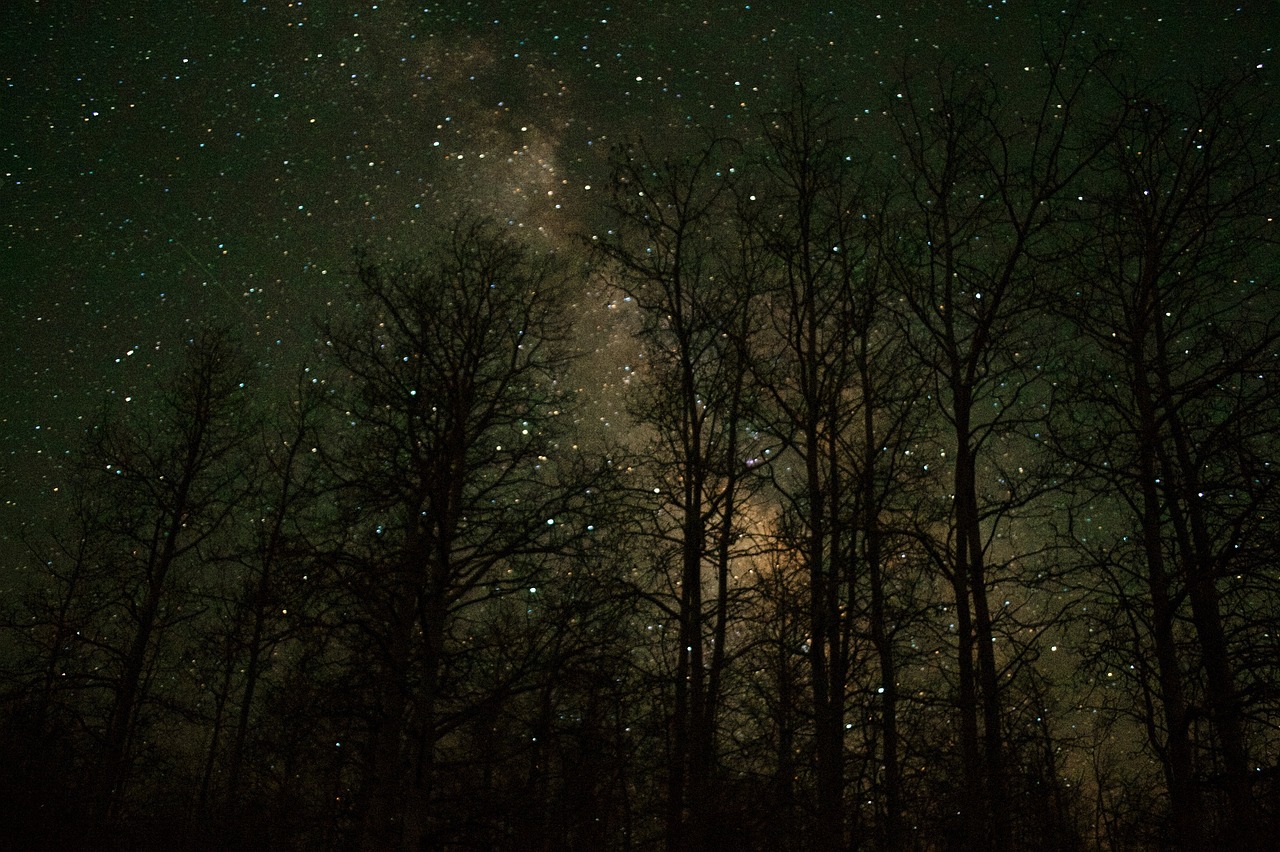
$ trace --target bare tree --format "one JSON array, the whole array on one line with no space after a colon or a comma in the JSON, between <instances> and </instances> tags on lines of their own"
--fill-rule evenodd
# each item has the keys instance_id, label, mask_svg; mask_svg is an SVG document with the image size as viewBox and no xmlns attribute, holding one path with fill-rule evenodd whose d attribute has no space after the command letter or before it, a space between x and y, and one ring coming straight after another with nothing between
<instances>
[{"instance_id":1,"label":"bare tree","mask_svg":"<svg viewBox=\"0 0 1280 852\"><path fill-rule=\"evenodd\" d=\"M741 548L743 505L750 493L750 466L745 428L751 399L747 373L749 283L742 278L756 273L752 257L739 254L730 188L734 172L727 143L717 139L687 160L659 160L641 143L619 152L615 165L614 226L595 246L614 274L616 286L637 305L647 367L630 413L653 437L650 451L660 499L657 527L648 531L660 541L658 584L668 587L661 606L677 624L667 805L667 848L704 849L715 839L708 820L715 803L711 784L733 605L732 562Z\"/></svg>"},{"instance_id":2,"label":"bare tree","mask_svg":"<svg viewBox=\"0 0 1280 852\"><path fill-rule=\"evenodd\" d=\"M782 539L804 567L807 601L805 655L809 667L817 790L815 848L844 848L846 829L846 714L877 716L878 776L874 784L883 797L882 843L891 849L899 845L902 806L898 718L898 677L886 570L891 508L903 479L896 467L904 456L888 450L913 442L915 392L906 369L904 341L890 308L890 282L877 230L882 219L882 193L872 185L866 148L840 132L836 112L798 84L789 103L766 120L760 182L742 195L742 215L768 259L769 276L757 297L761 328L753 359L753 375L767 401L756 419L786 449L766 468L783 511ZM860 704L850 711L854 669L868 665L876 668L875 709ZM857 649L864 637L870 643L873 662Z\"/></svg>"},{"instance_id":3,"label":"bare tree","mask_svg":"<svg viewBox=\"0 0 1280 852\"><path fill-rule=\"evenodd\" d=\"M220 828L229 844L242 843L252 828L243 805L265 792L246 784L246 763L254 764L253 734L260 717L268 714L263 698L271 690L263 687L284 655L280 649L303 641L318 585L308 581L310 555L324 546L313 537L326 530L319 497L326 486L318 445L318 428L328 386L308 367L278 413L266 415L277 422L258 430L249 446L255 449L254 481L235 524L239 534L219 563L218 580L205 584L198 596L208 614L197 635L187 637L199 708L212 705L201 720L209 739L196 798L196 810Z\"/></svg>"},{"instance_id":4,"label":"bare tree","mask_svg":"<svg viewBox=\"0 0 1280 852\"><path fill-rule=\"evenodd\" d=\"M109 419L92 433L89 454L101 467L93 485L111 496L110 516L111 546L106 555L115 592L109 621L97 626L97 643L108 658L110 704L102 739L102 751L97 773L97 818L112 821L125 798L140 715L152 696L152 675L162 639L174 625L190 618L193 600L185 589L202 582L211 544L222 533L247 490L248 471L242 452L250 423L242 416L248 370L227 334L207 332L189 340L184 364L160 390L158 402L143 416Z\"/></svg>"},{"instance_id":5,"label":"bare tree","mask_svg":"<svg viewBox=\"0 0 1280 852\"><path fill-rule=\"evenodd\" d=\"M959 742L964 770L964 837L976 846L1000 848L1006 843L1008 810L1003 795L1007 762L1002 701L1004 686L995 644L997 616L988 599L1000 558L993 556L992 545L1005 534L1010 510L1024 504L1044 486L1026 473L1042 439L1035 437L1039 399L1047 396L1042 344L1053 337L1044 318L1042 291L1047 264L1059 251L1055 229L1066 192L1098 153L1076 125L1091 68L1071 66L1063 52L1045 57L1039 89L1027 97L1007 92L986 68L947 67L902 83L895 110L904 202L893 259L920 369L933 376L928 397L946 427L935 469L949 472L950 509L942 531L944 557L940 563L952 586L958 637Z\"/></svg>"},{"instance_id":6,"label":"bare tree","mask_svg":"<svg viewBox=\"0 0 1280 852\"><path fill-rule=\"evenodd\" d=\"M566 275L558 260L523 246L494 223L460 220L421 263L393 265L358 257L353 308L329 326L327 345L346 375L337 398L345 425L329 452L341 488L346 544L335 554L349 604L349 621L372 701L365 765L363 846L372 850L414 848L442 826L446 815L432 810L440 741L483 708L495 706L525 686L535 649L496 641L513 597L536 599L547 558L588 533L595 482L581 473L576 451L558 443L563 409L571 402L557 378L569 361L563 295ZM471 662L506 655L489 661L485 680L466 680Z\"/></svg>"},{"instance_id":7,"label":"bare tree","mask_svg":"<svg viewBox=\"0 0 1280 852\"><path fill-rule=\"evenodd\" d=\"M1091 474L1126 533L1120 541L1094 545L1095 564L1108 576L1118 629L1107 634L1130 662L1103 655L1109 667L1134 673L1151 747L1161 757L1177 834L1189 849L1212 841L1259 849L1262 841L1249 743L1248 700L1235 659L1242 650L1233 637L1233 614L1223 601L1248 584L1253 567L1244 555L1274 537L1260 508L1275 498L1277 479L1270 463L1280 398L1271 370L1280 339L1273 268L1278 162L1249 84L1240 83L1129 95L1120 132L1111 142L1091 185L1086 234L1077 254L1072 291L1063 295L1062 312L1082 342L1075 364L1078 377L1065 446L1076 464ZM1208 788L1224 791L1227 807L1219 823L1204 806ZM1195 733L1202 717L1213 727L1208 744Z\"/></svg>"}]
</instances>

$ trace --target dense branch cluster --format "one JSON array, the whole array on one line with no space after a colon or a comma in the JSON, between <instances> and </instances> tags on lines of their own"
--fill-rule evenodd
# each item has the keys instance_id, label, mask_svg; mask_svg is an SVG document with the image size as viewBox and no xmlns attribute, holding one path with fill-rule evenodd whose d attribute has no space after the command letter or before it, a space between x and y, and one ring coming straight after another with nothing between
<instances>
[{"instance_id":1,"label":"dense branch cluster","mask_svg":"<svg viewBox=\"0 0 1280 852\"><path fill-rule=\"evenodd\" d=\"M6 600L1 689L7 831L18 848L777 850L1264 848L1280 828L1280 469L1280 291L1276 281L1277 143L1253 82L1141 89L1097 64L1049 56L1036 87L1014 91L972 67L907 75L876 130L857 137L839 102L799 85L753 136L632 142L618 147L606 220L582 265L531 249L495 223L460 217L412 264L356 255L351 303L331 306L314 359L289 394L273 394L224 332L197 336L143 418L109 410L86 438L70 511L33 548L21 589ZM589 274L627 298L621 328L642 355L628 390L629 444L608 446L578 427L568 298Z\"/></svg>"}]
</instances>

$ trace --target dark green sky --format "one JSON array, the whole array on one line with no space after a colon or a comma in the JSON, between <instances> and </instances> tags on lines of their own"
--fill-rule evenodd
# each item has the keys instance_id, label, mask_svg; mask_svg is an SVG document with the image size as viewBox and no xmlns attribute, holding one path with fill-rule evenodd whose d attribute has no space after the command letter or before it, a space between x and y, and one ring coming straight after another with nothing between
<instances>
[{"instance_id":1,"label":"dark green sky","mask_svg":"<svg viewBox=\"0 0 1280 852\"><path fill-rule=\"evenodd\" d=\"M66 479L61 464L88 416L108 393L144 406L148 386L195 324L211 322L236 326L265 372L291 371L314 351L313 316L341 308L350 247L367 243L410 256L432 222L465 205L490 212L551 247L571 246L595 225L610 143L632 133L679 140L684 130L748 127L783 94L795 70L857 108L878 110L903 58L927 62L936 54L992 63L1013 82L1038 51L1038 34L1053 32L1069 4L1009 2L564 2L435 0L421 4L331 2L19 2L7 9L0 33L0 210L0 311L0 534L10 537ZM1203 68L1238 70L1269 62L1280 25L1277 3L1107 3L1075 19L1077 40L1123 45L1143 72L1179 75ZM609 337L608 315L593 284L578 303L585 340ZM603 356L589 392L617 383L615 359Z\"/></svg>"}]
</instances>

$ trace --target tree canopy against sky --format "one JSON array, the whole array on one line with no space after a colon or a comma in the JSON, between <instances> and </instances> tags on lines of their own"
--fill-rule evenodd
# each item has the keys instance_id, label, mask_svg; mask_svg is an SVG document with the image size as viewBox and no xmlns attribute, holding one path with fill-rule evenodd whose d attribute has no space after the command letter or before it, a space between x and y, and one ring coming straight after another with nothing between
<instances>
[{"instance_id":1,"label":"tree canopy against sky","mask_svg":"<svg viewBox=\"0 0 1280 852\"><path fill-rule=\"evenodd\" d=\"M183 832L247 803L222 843L287 801L314 824L273 828L279 841L419 848L455 841L705 848L737 831L807 848L900 848L922 825L926 844L984 848L1103 843L1258 843L1273 819L1276 584L1264 555L1275 540L1275 116L1270 76L1275 10L1250 6L1167 17L1146 7L1000 4L841 10L806 4L658 5L646 14L600 5L312 9L243 4L210 21L32 9L4 34L16 70L6 79L7 282L4 535L6 748L54 789L85 767L87 784L48 794L82 826ZM606 802L592 824L580 800Z\"/></svg>"},{"instance_id":2,"label":"tree canopy against sky","mask_svg":"<svg viewBox=\"0 0 1280 852\"><path fill-rule=\"evenodd\" d=\"M860 123L875 123L905 61L929 64L936 56L989 64L1000 86L1016 86L1039 60L1041 41L1066 26L1077 46L1123 47L1133 73L1178 76L1209 68L1233 74L1272 61L1277 20L1273 4L1057 4L1011 2L822 4L818 3L654 3L643 7L577 0L563 3L316 4L230 3L213 16L193 7L147 16L120 2L77 8L20 3L0 33L5 65L0 140L5 192L3 338L6 380L0 390L0 470L14 489L0 509L12 530L61 482L61 459L104 390L136 399L152 368L169 362L192 322L239 326L254 358L270 368L296 364L310 347L315 306L348 298L344 276L352 244L420 245L431 223L465 205L493 214L561 248L602 226L610 147L628 134L747 130L776 105L797 72L831 89ZM598 281L570 301L584 347L606 349L584 383L600 418L619 423L617 394L631 350L607 345L617 326Z\"/></svg>"}]
</instances>

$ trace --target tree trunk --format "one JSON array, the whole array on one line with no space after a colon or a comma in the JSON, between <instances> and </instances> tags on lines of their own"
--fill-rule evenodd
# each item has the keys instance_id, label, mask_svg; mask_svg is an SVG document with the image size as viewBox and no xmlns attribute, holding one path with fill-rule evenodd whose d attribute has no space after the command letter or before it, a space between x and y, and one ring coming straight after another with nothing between
<instances>
[{"instance_id":1,"label":"tree trunk","mask_svg":"<svg viewBox=\"0 0 1280 852\"><path fill-rule=\"evenodd\" d=\"M1151 390L1147 381L1145 359L1142 350L1144 336L1139 334L1135 336L1132 364L1135 400L1139 415L1139 473L1142 497L1142 532L1147 571L1147 587L1152 609L1151 619L1167 742L1153 744L1164 756L1164 767L1173 820L1180 843L1186 849L1199 849L1205 847L1198 795L1195 787L1188 712L1174 634L1174 612L1162 543L1163 512L1159 485L1160 473L1157 459L1159 431Z\"/></svg>"}]
</instances>

